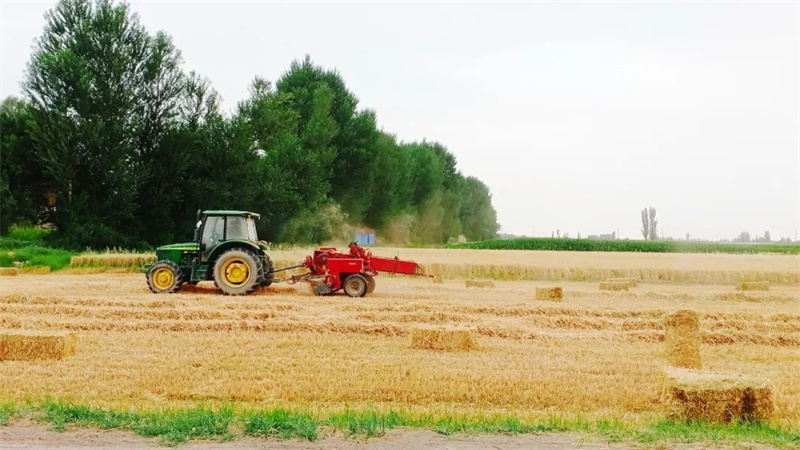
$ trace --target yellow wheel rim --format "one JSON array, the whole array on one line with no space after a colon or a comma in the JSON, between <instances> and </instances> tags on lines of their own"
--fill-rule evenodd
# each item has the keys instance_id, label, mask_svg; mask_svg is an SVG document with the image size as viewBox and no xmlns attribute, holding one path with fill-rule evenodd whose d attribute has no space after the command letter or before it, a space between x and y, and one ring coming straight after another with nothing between
<instances>
[{"instance_id":1,"label":"yellow wheel rim","mask_svg":"<svg viewBox=\"0 0 800 450\"><path fill-rule=\"evenodd\" d=\"M222 270L223 278L223 282L232 287L237 287L246 284L250 278L250 269L248 264L243 259L237 258L232 258L224 263Z\"/></svg>"},{"instance_id":2,"label":"yellow wheel rim","mask_svg":"<svg viewBox=\"0 0 800 450\"><path fill-rule=\"evenodd\" d=\"M169 289L173 285L175 277L173 272L170 268L162 267L153 272L153 282L156 288L161 289Z\"/></svg>"}]
</instances>

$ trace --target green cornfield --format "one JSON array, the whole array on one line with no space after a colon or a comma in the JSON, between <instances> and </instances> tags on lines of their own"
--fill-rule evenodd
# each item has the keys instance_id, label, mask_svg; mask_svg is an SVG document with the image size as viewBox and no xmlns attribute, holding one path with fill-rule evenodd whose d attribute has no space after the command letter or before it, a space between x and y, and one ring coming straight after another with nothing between
<instances>
[{"instance_id":1,"label":"green cornfield","mask_svg":"<svg viewBox=\"0 0 800 450\"><path fill-rule=\"evenodd\" d=\"M625 252L678 253L721 253L744 254L770 253L787 254L800 254L800 245L796 244L772 243L728 243L677 241L602 240L558 238L518 238L514 239L497 239L451 245L451 248L480 249L528 250L563 251Z\"/></svg>"}]
</instances>

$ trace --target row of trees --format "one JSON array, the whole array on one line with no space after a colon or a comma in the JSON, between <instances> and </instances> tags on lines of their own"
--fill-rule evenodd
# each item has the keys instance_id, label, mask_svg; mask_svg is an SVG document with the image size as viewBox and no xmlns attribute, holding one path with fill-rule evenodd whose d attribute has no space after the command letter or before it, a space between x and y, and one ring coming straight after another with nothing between
<instances>
[{"instance_id":1,"label":"row of trees","mask_svg":"<svg viewBox=\"0 0 800 450\"><path fill-rule=\"evenodd\" d=\"M0 174L0 232L15 222L50 221L56 225L63 245L73 247L140 246L184 239L191 233L197 208L234 208L262 212L259 235L274 241L319 242L338 237L345 223L375 227L390 239L423 242L444 242L462 233L472 240L494 237L498 228L489 190L480 180L460 174L454 157L443 145L433 142L400 142L392 135L377 128L375 112L358 108L358 100L337 72L317 66L308 58L295 62L274 84L257 76L251 84L249 96L229 115L220 110L220 98L204 77L183 70L180 53L166 33L150 34L126 5L107 0L62 0L46 16L46 27L36 43L23 84L24 99L7 98L0 107L0 143L2 163Z\"/></svg>"}]
</instances>

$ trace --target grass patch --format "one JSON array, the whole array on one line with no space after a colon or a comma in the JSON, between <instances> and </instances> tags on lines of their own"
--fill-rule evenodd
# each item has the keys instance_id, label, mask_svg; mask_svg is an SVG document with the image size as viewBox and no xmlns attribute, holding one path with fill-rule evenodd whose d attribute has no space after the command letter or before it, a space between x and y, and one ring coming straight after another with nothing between
<instances>
[{"instance_id":1,"label":"grass patch","mask_svg":"<svg viewBox=\"0 0 800 450\"><path fill-rule=\"evenodd\" d=\"M316 440L319 436L319 422L307 414L292 412L280 409L261 412L253 415L247 421L245 428L245 433L252 436L269 437L279 437L284 439L295 438L299 438L310 441Z\"/></svg>"},{"instance_id":2,"label":"grass patch","mask_svg":"<svg viewBox=\"0 0 800 450\"><path fill-rule=\"evenodd\" d=\"M6 248L0 249L0 267L14 267L16 262L20 264L24 267L48 267L54 271L69 266L70 260L74 253L69 251L36 245L22 246L24 247Z\"/></svg>"},{"instance_id":3,"label":"grass patch","mask_svg":"<svg viewBox=\"0 0 800 450\"><path fill-rule=\"evenodd\" d=\"M119 429L132 431L139 435L148 437L159 436L163 445L176 445L192 439L206 439L217 440L230 439L229 426L234 416L231 408L223 408L217 411L204 408L146 413L122 412L60 402L51 402L43 404L43 420L53 424L56 431L63 431L67 424L105 429Z\"/></svg>"},{"instance_id":4,"label":"grass patch","mask_svg":"<svg viewBox=\"0 0 800 450\"><path fill-rule=\"evenodd\" d=\"M17 411L13 404L8 403L0 405L0 426L4 426L8 424L12 418L17 415Z\"/></svg>"},{"instance_id":5,"label":"grass patch","mask_svg":"<svg viewBox=\"0 0 800 450\"><path fill-rule=\"evenodd\" d=\"M368 437L372 437L383 436L387 429L391 429L399 426L410 426L421 425L410 418L393 411L386 413L381 413L374 411L357 412L348 410L341 413L337 413L330 415L326 421L326 424L339 431L345 431L350 435L358 435Z\"/></svg>"},{"instance_id":6,"label":"grass patch","mask_svg":"<svg viewBox=\"0 0 800 450\"><path fill-rule=\"evenodd\" d=\"M758 423L715 424L696 422L685 423L668 421L662 421L649 426L645 429L633 431L630 437L637 442L648 444L709 442L716 444L751 442L766 444L781 448L800 448L800 432L795 432L774 426Z\"/></svg>"},{"instance_id":7,"label":"grass patch","mask_svg":"<svg viewBox=\"0 0 800 450\"><path fill-rule=\"evenodd\" d=\"M22 228L12 227L6 236L0 237L0 267L12 267L18 265L25 267L48 267L52 270L58 270L68 266L74 253L66 250L49 247L45 240L50 235L52 230L35 227L26 227Z\"/></svg>"},{"instance_id":8,"label":"grass patch","mask_svg":"<svg viewBox=\"0 0 800 450\"><path fill-rule=\"evenodd\" d=\"M446 435L461 433L474 434L529 434L562 432L579 433L598 436L610 442L635 442L652 446L680 443L710 443L718 445L745 443L766 444L781 448L800 448L800 432L764 424L738 423L727 424L685 423L662 421L639 427L635 427L616 420L567 420L554 416L534 422L528 422L512 416L441 416L410 414L396 411L382 412L370 410L337 412L323 417L316 417L308 413L281 409L235 412L230 406L214 409L201 407L155 412L124 412L49 400L37 405L29 405L29 409L38 420L53 424L55 430L63 431L68 424L105 429L118 429L132 431L139 435L160 437L161 445L177 445L194 439L213 440L234 439L231 426L242 429L247 436L315 441L321 437L324 428L364 437L377 437L396 427L405 427L430 430ZM0 406L0 426L20 413L10 404Z\"/></svg>"},{"instance_id":9,"label":"grass patch","mask_svg":"<svg viewBox=\"0 0 800 450\"><path fill-rule=\"evenodd\" d=\"M152 413L140 416L131 429L138 434L144 436L160 436L163 443L170 445L182 443L192 439L217 440L227 440L233 437L229 432L229 426L233 418L232 408L224 408L218 411L202 408L170 412Z\"/></svg>"}]
</instances>

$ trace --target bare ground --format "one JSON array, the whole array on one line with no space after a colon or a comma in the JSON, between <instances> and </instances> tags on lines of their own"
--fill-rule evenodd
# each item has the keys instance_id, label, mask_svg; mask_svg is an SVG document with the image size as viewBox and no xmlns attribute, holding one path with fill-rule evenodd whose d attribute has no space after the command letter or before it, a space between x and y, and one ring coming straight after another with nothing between
<instances>
[{"instance_id":1,"label":"bare ground","mask_svg":"<svg viewBox=\"0 0 800 450\"><path fill-rule=\"evenodd\" d=\"M328 434L316 442L294 440L266 439L243 437L227 442L193 441L179 447L183 449L273 449L296 450L300 449L361 450L440 449L456 450L477 449L507 449L554 450L583 449L588 450L611 449L672 448L689 450L729 448L702 444L680 445L668 445L660 444L655 447L644 447L632 444L608 443L596 438L572 434L485 435L454 435L446 436L423 430L391 430L381 438L359 439L348 438L339 434ZM63 432L54 431L47 425L34 422L28 419L20 419L5 427L0 427L0 449L11 449L153 449L163 448L157 438L145 438L129 432L72 427ZM739 444L734 448L751 449L766 449L771 447L754 444Z\"/></svg>"}]
</instances>

